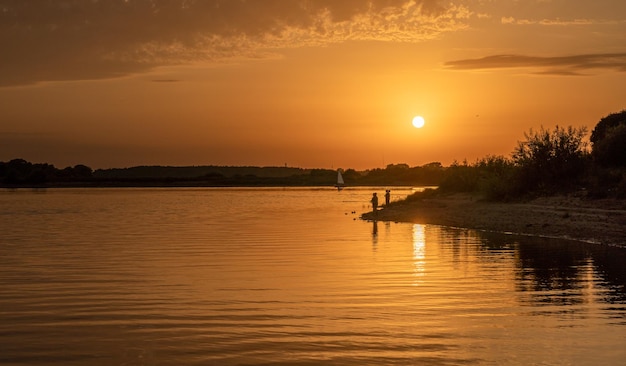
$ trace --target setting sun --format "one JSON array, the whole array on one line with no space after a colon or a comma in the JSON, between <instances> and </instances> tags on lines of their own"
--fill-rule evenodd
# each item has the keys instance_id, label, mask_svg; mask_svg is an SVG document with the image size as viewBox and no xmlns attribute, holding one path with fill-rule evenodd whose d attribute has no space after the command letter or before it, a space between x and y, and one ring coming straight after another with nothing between
<instances>
[{"instance_id":1,"label":"setting sun","mask_svg":"<svg viewBox=\"0 0 626 366\"><path fill-rule=\"evenodd\" d=\"M412 121L413 126L416 128L421 128L424 126L425 122L424 118L421 116L415 116Z\"/></svg>"},{"instance_id":2,"label":"setting sun","mask_svg":"<svg viewBox=\"0 0 626 366\"><path fill-rule=\"evenodd\" d=\"M16 159L53 164L58 167L84 165L95 169L140 166L294 166L311 169L338 167L365 170L396 162L416 166L436 162L474 161L491 154L508 156L526 131L561 124L592 128L603 115L624 109L626 0L603 0L601 7L587 0L534 1L532 8L519 1L447 0L370 0L366 2L312 0L287 1L276 7L273 1L231 1L229 6L213 6L217 2L185 0L50 2L0 0L0 30L9 29L11 36L0 36L0 99L0 162ZM365 141L377 141L375 150Z\"/></svg>"}]
</instances>

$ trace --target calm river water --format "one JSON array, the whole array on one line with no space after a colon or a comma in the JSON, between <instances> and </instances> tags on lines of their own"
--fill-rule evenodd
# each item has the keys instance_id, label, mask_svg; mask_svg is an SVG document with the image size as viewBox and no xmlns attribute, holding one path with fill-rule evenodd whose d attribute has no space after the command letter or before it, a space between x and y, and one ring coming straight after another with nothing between
<instances>
[{"instance_id":1,"label":"calm river water","mask_svg":"<svg viewBox=\"0 0 626 366\"><path fill-rule=\"evenodd\" d=\"M335 189L64 189L0 191L0 365L468 365L623 365L626 361L626 250L567 241L508 235L428 225L360 221L359 214L369 210L368 201L374 190L382 197L385 188ZM410 189L392 189L393 200L405 197Z\"/></svg>"}]
</instances>

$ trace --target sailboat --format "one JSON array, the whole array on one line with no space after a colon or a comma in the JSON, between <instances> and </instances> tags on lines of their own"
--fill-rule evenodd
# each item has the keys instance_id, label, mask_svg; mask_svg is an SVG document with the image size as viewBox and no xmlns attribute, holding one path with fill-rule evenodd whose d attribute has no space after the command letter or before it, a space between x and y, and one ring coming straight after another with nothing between
<instances>
[{"instance_id":1,"label":"sailboat","mask_svg":"<svg viewBox=\"0 0 626 366\"><path fill-rule=\"evenodd\" d=\"M345 187L345 184L340 170L338 170L337 173L337 182L335 186L339 192L340 191Z\"/></svg>"}]
</instances>

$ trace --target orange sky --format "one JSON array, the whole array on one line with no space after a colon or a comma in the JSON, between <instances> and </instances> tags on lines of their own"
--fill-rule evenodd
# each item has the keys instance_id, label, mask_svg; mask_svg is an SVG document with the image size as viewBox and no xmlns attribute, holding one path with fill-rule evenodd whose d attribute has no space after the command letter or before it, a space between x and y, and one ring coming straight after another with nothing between
<instances>
[{"instance_id":1,"label":"orange sky","mask_svg":"<svg viewBox=\"0 0 626 366\"><path fill-rule=\"evenodd\" d=\"M487 155L508 155L529 128L568 126L593 128L603 116L626 109L626 2L622 0L452 0L448 1L278 0L65 1L41 2L0 0L0 162L17 158L63 166L81 164L99 168L145 165L247 165L369 169L402 162L414 166L439 161L445 165L466 159L471 162ZM427 124L419 130L411 126L411 119L422 114Z\"/></svg>"}]
</instances>

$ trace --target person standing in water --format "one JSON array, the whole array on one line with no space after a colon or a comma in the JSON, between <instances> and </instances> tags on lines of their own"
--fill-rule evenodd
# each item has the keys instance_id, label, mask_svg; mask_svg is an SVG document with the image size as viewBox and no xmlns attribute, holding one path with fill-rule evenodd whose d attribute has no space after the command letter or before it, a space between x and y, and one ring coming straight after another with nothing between
<instances>
[{"instance_id":1,"label":"person standing in water","mask_svg":"<svg viewBox=\"0 0 626 366\"><path fill-rule=\"evenodd\" d=\"M373 211L375 213L377 212L378 202L378 200L377 193L373 193L373 195L370 202L371 202Z\"/></svg>"},{"instance_id":2,"label":"person standing in water","mask_svg":"<svg viewBox=\"0 0 626 366\"><path fill-rule=\"evenodd\" d=\"M389 205L390 201L390 191L391 190L387 189L385 195L385 206Z\"/></svg>"}]
</instances>

